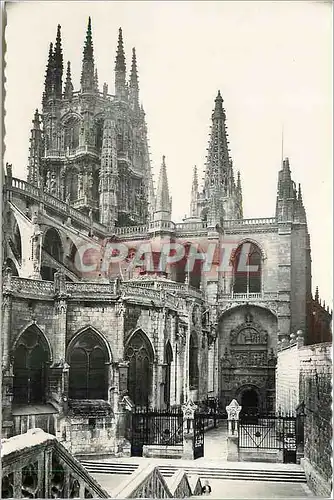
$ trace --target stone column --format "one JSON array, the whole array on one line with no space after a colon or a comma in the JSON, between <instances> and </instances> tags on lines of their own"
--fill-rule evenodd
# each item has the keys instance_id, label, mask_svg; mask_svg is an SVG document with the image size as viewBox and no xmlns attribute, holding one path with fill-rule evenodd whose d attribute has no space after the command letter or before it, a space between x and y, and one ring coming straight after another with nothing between
<instances>
[{"instance_id":1,"label":"stone column","mask_svg":"<svg viewBox=\"0 0 334 500\"><path fill-rule=\"evenodd\" d=\"M226 406L226 409L228 417L228 434L227 449L228 447L227 461L238 461L239 457L238 443L239 419L239 415L242 408L234 398L230 404L230 405Z\"/></svg>"},{"instance_id":2,"label":"stone column","mask_svg":"<svg viewBox=\"0 0 334 500\"><path fill-rule=\"evenodd\" d=\"M57 338L57 342L54 348L54 354L53 363L50 369L50 375L54 380L58 380L58 402L62 407L64 411L66 411L68 402L68 377L69 365L65 364L66 354L66 334L67 312L67 304L68 296L66 293L66 287L65 276L62 271L57 271L54 276L54 284L55 294L53 327L54 337Z\"/></svg>"},{"instance_id":3,"label":"stone column","mask_svg":"<svg viewBox=\"0 0 334 500\"><path fill-rule=\"evenodd\" d=\"M182 406L183 418L183 452L182 459L189 459L194 460L194 424L195 412L198 407L191 400L187 400L187 402Z\"/></svg>"},{"instance_id":4,"label":"stone column","mask_svg":"<svg viewBox=\"0 0 334 500\"><path fill-rule=\"evenodd\" d=\"M5 276L3 293L2 300L2 367L3 371L8 370L9 366L10 338L11 327L12 307L11 282L12 273L10 269L7 269Z\"/></svg>"},{"instance_id":5,"label":"stone column","mask_svg":"<svg viewBox=\"0 0 334 500\"><path fill-rule=\"evenodd\" d=\"M130 419L130 415L127 408L126 394L127 394L127 382L129 361L121 361L115 364L115 379L114 402L113 411L114 411L116 426L116 454L123 456L130 456L131 452L131 445L127 439L128 433L128 428Z\"/></svg>"}]
</instances>

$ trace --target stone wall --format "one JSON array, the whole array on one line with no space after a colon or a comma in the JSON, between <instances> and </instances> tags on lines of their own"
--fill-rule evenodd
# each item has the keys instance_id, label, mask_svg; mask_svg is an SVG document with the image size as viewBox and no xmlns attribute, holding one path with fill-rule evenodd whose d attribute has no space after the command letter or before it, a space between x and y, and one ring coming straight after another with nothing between
<instances>
[{"instance_id":1,"label":"stone wall","mask_svg":"<svg viewBox=\"0 0 334 500\"><path fill-rule=\"evenodd\" d=\"M332 343L325 343L308 346L303 346L300 335L295 339L291 334L290 345L281 346L278 355L276 382L276 410L295 411L298 405L304 404L304 457L301 461L310 487L318 495L330 496L331 490L332 467L331 463L332 451L332 414L331 408L332 402Z\"/></svg>"},{"instance_id":2,"label":"stone wall","mask_svg":"<svg viewBox=\"0 0 334 500\"><path fill-rule=\"evenodd\" d=\"M299 378L300 374L299 361L299 351L296 343L286 347L278 352L277 360L276 379L276 411L281 411L285 413L291 411L295 411L295 410L299 403Z\"/></svg>"},{"instance_id":3,"label":"stone wall","mask_svg":"<svg viewBox=\"0 0 334 500\"><path fill-rule=\"evenodd\" d=\"M331 462L332 452L332 440L333 436L332 423L332 344L327 343L310 346L306 346L300 349L300 398L305 404L305 433L304 456L304 467L307 477L310 486L317 495L322 495L329 496L331 492L332 478L332 466Z\"/></svg>"}]
</instances>

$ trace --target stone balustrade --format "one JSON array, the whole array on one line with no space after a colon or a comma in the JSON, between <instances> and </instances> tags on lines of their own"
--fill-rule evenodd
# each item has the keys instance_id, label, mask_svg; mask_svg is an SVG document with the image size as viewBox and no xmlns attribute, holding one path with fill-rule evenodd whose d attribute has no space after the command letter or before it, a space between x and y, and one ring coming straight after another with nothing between
<instances>
[{"instance_id":1,"label":"stone balustrade","mask_svg":"<svg viewBox=\"0 0 334 500\"><path fill-rule=\"evenodd\" d=\"M188 222L176 223L175 225L177 233L181 233L191 231L197 231L206 230L207 226L207 222L203 221L198 221L194 222Z\"/></svg>"},{"instance_id":2,"label":"stone balustrade","mask_svg":"<svg viewBox=\"0 0 334 500\"><path fill-rule=\"evenodd\" d=\"M247 301L251 302L252 301L275 301L279 299L279 296L277 292L272 292L250 293L235 293L231 292L231 293L220 294L218 301L221 302L234 301L238 302L238 301L242 302Z\"/></svg>"},{"instance_id":3,"label":"stone balustrade","mask_svg":"<svg viewBox=\"0 0 334 500\"><path fill-rule=\"evenodd\" d=\"M78 156L82 154L86 154L88 153L96 155L94 156L99 156L98 152L94 146L90 146L86 145L84 146L80 146L74 149L61 150L57 150L53 149L45 151L45 158L69 158Z\"/></svg>"},{"instance_id":4,"label":"stone balustrade","mask_svg":"<svg viewBox=\"0 0 334 500\"><path fill-rule=\"evenodd\" d=\"M168 231L175 232L175 223L171 221L162 220L158 220L156 221L151 221L148 226L149 228L149 232L164 230Z\"/></svg>"},{"instance_id":5,"label":"stone balustrade","mask_svg":"<svg viewBox=\"0 0 334 500\"><path fill-rule=\"evenodd\" d=\"M51 298L55 295L55 291L54 282L52 281L35 280L31 279L15 277L11 277L10 280L6 278L3 282L3 291L11 292L15 295L17 295L30 298L30 297L39 298Z\"/></svg>"},{"instance_id":6,"label":"stone balustrade","mask_svg":"<svg viewBox=\"0 0 334 500\"><path fill-rule=\"evenodd\" d=\"M266 218L257 218L245 219L225 220L224 223L224 228L234 228L248 226L270 225L273 225L277 223L277 219L274 217L268 217Z\"/></svg>"},{"instance_id":7,"label":"stone balustrade","mask_svg":"<svg viewBox=\"0 0 334 500\"><path fill-rule=\"evenodd\" d=\"M125 481L120 484L112 493L113 498L172 498L173 496L169 489L167 484L157 466L153 464L149 464L141 467Z\"/></svg>"},{"instance_id":8,"label":"stone balustrade","mask_svg":"<svg viewBox=\"0 0 334 500\"><path fill-rule=\"evenodd\" d=\"M109 282L88 282L84 281L76 282L65 282L62 292L70 298L77 299L115 299L121 295L124 298L129 298L135 300L146 299L151 300L158 304L164 303L168 307L175 309L182 309L183 305L182 299L183 295L187 288L177 287L181 284L167 283L167 287L164 283L154 286L154 279L144 284L129 281L125 282L121 282L116 279ZM58 292L57 287L54 281L35 280L8 275L6 275L3 281L3 292L8 293L25 298L37 298L47 300L53 300ZM192 294L197 298L202 299L201 292L193 288L187 295Z\"/></svg>"},{"instance_id":9,"label":"stone balustrade","mask_svg":"<svg viewBox=\"0 0 334 500\"><path fill-rule=\"evenodd\" d=\"M41 190L37 187L17 178L5 176L5 187L7 190L24 194L30 198L43 203L63 215L70 216L73 220L89 228L91 224L90 218L63 201ZM207 229L207 222L201 221L175 223L171 221L160 220L158 221L152 221L145 225L114 228L114 234L124 238L131 238L142 237L158 231L166 231L175 233L181 236L184 233L194 232L194 235L202 232L205 236ZM224 221L224 228L229 229L239 229L243 227L260 226L271 226L276 225L277 220L274 216L270 218L260 218L233 220L228 220ZM111 233L104 225L94 221L91 225L99 235L107 236ZM77 148L73 154L89 153L96 153L95 148L90 146L83 146ZM49 153L57 157L66 156L67 153L56 151L50 151Z\"/></svg>"},{"instance_id":10,"label":"stone balustrade","mask_svg":"<svg viewBox=\"0 0 334 500\"><path fill-rule=\"evenodd\" d=\"M165 290L170 293L174 293L175 292L181 295L184 295L200 299L201 301L203 298L203 293L199 290L187 284L174 282L173 281L158 279L149 279L144 278L136 280L138 281L133 280L125 282L133 287L161 289Z\"/></svg>"},{"instance_id":11,"label":"stone balustrade","mask_svg":"<svg viewBox=\"0 0 334 500\"><path fill-rule=\"evenodd\" d=\"M145 236L148 232L148 225L143 225L141 226L133 226L121 227L117 227L114 229L114 233L118 236L123 236L132 235L130 236L141 234L145 234Z\"/></svg>"},{"instance_id":12,"label":"stone balustrade","mask_svg":"<svg viewBox=\"0 0 334 500\"><path fill-rule=\"evenodd\" d=\"M55 436L46 433L40 429L31 429L27 433L2 440L1 445L2 467L2 498L109 498L108 494L77 460L59 443Z\"/></svg>"}]
</instances>

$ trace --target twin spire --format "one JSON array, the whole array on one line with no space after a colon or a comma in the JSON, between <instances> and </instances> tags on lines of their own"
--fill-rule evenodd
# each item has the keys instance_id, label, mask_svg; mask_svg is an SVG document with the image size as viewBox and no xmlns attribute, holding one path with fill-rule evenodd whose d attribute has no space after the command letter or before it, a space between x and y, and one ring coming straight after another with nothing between
<instances>
[{"instance_id":1,"label":"twin spire","mask_svg":"<svg viewBox=\"0 0 334 500\"><path fill-rule=\"evenodd\" d=\"M73 88L70 62L67 63L67 70L63 93L63 58L61 36L61 26L58 24L56 40L55 44L50 43L48 60L45 78L45 85L43 97L43 103L46 104L50 98L60 99L63 97L66 99L71 99L73 94ZM122 29L119 27L118 42L115 64L115 97L121 100L130 100L130 104L135 108L139 109L139 90L136 54L134 47L132 50L132 62L129 83L126 82L126 62L124 49ZM85 93L98 93L98 75L94 60L94 50L93 46L91 17L89 17L84 45L81 76L81 90Z\"/></svg>"}]
</instances>

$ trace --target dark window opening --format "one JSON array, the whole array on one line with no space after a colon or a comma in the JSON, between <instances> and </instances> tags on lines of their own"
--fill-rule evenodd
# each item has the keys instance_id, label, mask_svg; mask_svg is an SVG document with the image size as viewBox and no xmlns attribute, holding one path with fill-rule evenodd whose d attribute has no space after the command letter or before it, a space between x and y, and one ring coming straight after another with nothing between
<instances>
[{"instance_id":1,"label":"dark window opening","mask_svg":"<svg viewBox=\"0 0 334 500\"><path fill-rule=\"evenodd\" d=\"M14 353L14 358L13 369L14 373L13 388L13 404L25 404L44 403L46 399L47 371L47 364L49 359L48 350L45 339L33 328L28 328L19 341Z\"/></svg>"},{"instance_id":2,"label":"dark window opening","mask_svg":"<svg viewBox=\"0 0 334 500\"><path fill-rule=\"evenodd\" d=\"M198 361L198 344L196 336L192 333L190 336L189 347L189 382L190 388L194 389L198 387L199 378Z\"/></svg>"},{"instance_id":3,"label":"dark window opening","mask_svg":"<svg viewBox=\"0 0 334 500\"><path fill-rule=\"evenodd\" d=\"M107 362L108 358L105 347L97 335L89 331L83 334L78 338L70 352L69 359L70 370L69 385L69 397L72 399L105 399L107 396Z\"/></svg>"},{"instance_id":4,"label":"dark window opening","mask_svg":"<svg viewBox=\"0 0 334 500\"><path fill-rule=\"evenodd\" d=\"M75 119L70 119L65 126L64 139L64 146L65 150L69 149L71 152L71 150L75 150L79 145L79 121Z\"/></svg>"},{"instance_id":5,"label":"dark window opening","mask_svg":"<svg viewBox=\"0 0 334 500\"><path fill-rule=\"evenodd\" d=\"M173 360L173 355L171 345L169 341L168 342L165 351L165 356L166 370L165 374L164 393L164 402L168 407L170 404L171 381L171 364Z\"/></svg>"},{"instance_id":6,"label":"dark window opening","mask_svg":"<svg viewBox=\"0 0 334 500\"><path fill-rule=\"evenodd\" d=\"M260 250L255 244L246 242L238 248L233 259L234 277L233 293L261 293L262 260Z\"/></svg>"},{"instance_id":7,"label":"dark window opening","mask_svg":"<svg viewBox=\"0 0 334 500\"><path fill-rule=\"evenodd\" d=\"M145 334L139 331L134 334L126 348L125 357L129 362L128 381L128 394L136 406L149 406L149 398L151 393L152 377L153 351L149 341Z\"/></svg>"}]
</instances>

